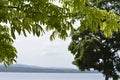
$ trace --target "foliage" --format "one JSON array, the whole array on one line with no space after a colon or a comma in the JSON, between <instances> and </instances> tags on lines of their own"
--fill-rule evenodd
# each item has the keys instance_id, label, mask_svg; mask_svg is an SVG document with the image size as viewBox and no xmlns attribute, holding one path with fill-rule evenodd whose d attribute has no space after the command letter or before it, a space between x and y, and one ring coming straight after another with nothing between
<instances>
[{"instance_id":1,"label":"foliage","mask_svg":"<svg viewBox=\"0 0 120 80\"><path fill-rule=\"evenodd\" d=\"M60 38L64 39L68 36L67 31L68 30L73 30L73 24L74 24L76 20L80 21L80 28L84 30L85 29L91 29L91 31L96 32L97 32L98 28L98 25L100 25L100 29L104 31L104 33L107 37L112 35L113 30L114 31L118 31L120 24L118 24L118 21L120 18L116 13L119 13L119 6L120 5L116 4L120 2L119 0L114 1L114 0L72 0L59 0L59 1L62 5L62 7L60 7L52 3L54 1L58 1L56 0L1 0L0 3L0 22L10 24L11 32L12 37L15 39L15 33L13 32L18 32L18 34L19 34L23 33L26 37L27 36L26 32L31 33L34 35L39 36L43 34L45 29L48 31L48 30L52 30L53 32L50 38L52 40L54 39L57 34ZM108 5L108 2L112 4L110 5ZM108 6L106 6L107 3Z\"/></svg>"},{"instance_id":2,"label":"foliage","mask_svg":"<svg viewBox=\"0 0 120 80\"><path fill-rule=\"evenodd\" d=\"M80 70L89 70L92 68L101 72L106 76L106 80L111 77L114 79L112 80L117 80L119 76L118 77L117 71L120 71L120 58L118 54L118 50L120 50L120 46L119 48L120 42L120 37L119 39L120 32L119 28L120 24L120 10L119 6L120 2L119 0L72 0L74 1L69 0L69 6L66 2L65 4L69 7L71 13L75 15L70 18L74 21L77 19L79 22L80 20L80 25L76 30L71 33L72 37L72 41L70 45L69 44L69 49L75 56L73 63L74 64L79 67ZM80 4L82 5L79 5Z\"/></svg>"},{"instance_id":3,"label":"foliage","mask_svg":"<svg viewBox=\"0 0 120 80\"><path fill-rule=\"evenodd\" d=\"M0 63L2 63L6 66L7 66L13 63L14 62L16 62L17 55L16 54L17 51L16 51L15 47L13 47L12 43L13 45L13 40L10 35L9 32L10 34L9 28L5 27L7 26L1 26L0 24Z\"/></svg>"},{"instance_id":4,"label":"foliage","mask_svg":"<svg viewBox=\"0 0 120 80\"><path fill-rule=\"evenodd\" d=\"M70 25L68 28L68 25L71 24L67 21L65 20L67 19L66 16L65 12L67 12L67 9L59 7L53 4L48 0L1 0L0 3L0 22L5 23L9 23L10 25L12 37L15 39L15 30L19 34L23 33L26 37L27 36L26 32L31 33L33 33L33 35L39 36L44 33L44 29L49 30L53 30L53 33L58 34L58 38L59 37L63 39L68 36L66 30L68 30L70 29ZM51 38L52 41L55 35L53 35Z\"/></svg>"},{"instance_id":5,"label":"foliage","mask_svg":"<svg viewBox=\"0 0 120 80\"><path fill-rule=\"evenodd\" d=\"M96 33L92 33L90 30L86 30L83 32L75 31L72 36L72 41L70 45L69 44L69 49L75 56L75 58L73 64L74 64L79 67L80 70L91 70L89 69L93 68L98 71L104 73L102 74L109 76L107 77L111 77L115 80L118 78L117 71L120 71L120 58L118 54L118 52L120 49L120 31L116 32L114 32L114 33L111 37L107 38L104 36L103 31L100 31Z\"/></svg>"},{"instance_id":6,"label":"foliage","mask_svg":"<svg viewBox=\"0 0 120 80\"><path fill-rule=\"evenodd\" d=\"M76 19L81 22L80 23L80 24L79 28L83 30L83 31L89 29L93 32L97 32L98 30L98 26L100 26L100 29L103 30L106 37L110 37L112 34L112 32L117 31L118 31L119 26L120 26L119 22L120 16L118 14L120 13L119 6L120 1L118 0L65 0L67 1L63 0L63 2L69 9L70 15L71 13L70 19L71 17L72 21L75 21Z\"/></svg>"}]
</instances>

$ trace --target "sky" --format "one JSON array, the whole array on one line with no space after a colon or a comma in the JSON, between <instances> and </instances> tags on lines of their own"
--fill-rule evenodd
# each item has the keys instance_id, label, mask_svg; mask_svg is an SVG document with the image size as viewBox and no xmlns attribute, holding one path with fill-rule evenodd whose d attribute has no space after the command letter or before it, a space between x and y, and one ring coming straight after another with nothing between
<instances>
[{"instance_id":1,"label":"sky","mask_svg":"<svg viewBox=\"0 0 120 80\"><path fill-rule=\"evenodd\" d=\"M76 68L72 63L72 62L74 58L74 57L68 50L68 46L70 42L70 38L69 38L66 40L65 41L58 38L57 37L54 41L50 41L49 36L50 36L50 32L46 32L46 34L40 37L36 37L32 35L27 35L29 36L25 37L21 35L22 36L17 36L16 41L15 39L14 45L16 48L18 52L17 55L18 55L17 62L18 64L22 64L31 65L45 67L54 67L71 68Z\"/></svg>"}]
</instances>

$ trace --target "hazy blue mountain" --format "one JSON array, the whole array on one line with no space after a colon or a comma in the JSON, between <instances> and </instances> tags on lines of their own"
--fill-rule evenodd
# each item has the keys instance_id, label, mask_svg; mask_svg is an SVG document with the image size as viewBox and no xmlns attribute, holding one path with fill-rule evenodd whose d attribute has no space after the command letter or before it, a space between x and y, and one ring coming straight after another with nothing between
<instances>
[{"instance_id":1,"label":"hazy blue mountain","mask_svg":"<svg viewBox=\"0 0 120 80\"><path fill-rule=\"evenodd\" d=\"M41 67L33 66L18 64L14 64L8 67L7 68L2 65L0 65L0 72L30 72L43 73L79 73L80 71L76 69L64 68L53 68Z\"/></svg>"}]
</instances>

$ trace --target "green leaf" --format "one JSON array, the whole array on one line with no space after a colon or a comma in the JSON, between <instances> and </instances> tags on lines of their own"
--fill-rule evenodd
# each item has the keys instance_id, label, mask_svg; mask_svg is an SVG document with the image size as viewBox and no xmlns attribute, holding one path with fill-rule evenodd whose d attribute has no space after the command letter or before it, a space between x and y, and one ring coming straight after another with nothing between
<instances>
[{"instance_id":1,"label":"green leaf","mask_svg":"<svg viewBox=\"0 0 120 80\"><path fill-rule=\"evenodd\" d=\"M15 39L16 39L14 31L14 29L11 29L11 34L14 40Z\"/></svg>"},{"instance_id":2,"label":"green leaf","mask_svg":"<svg viewBox=\"0 0 120 80\"><path fill-rule=\"evenodd\" d=\"M107 23L105 22L104 21L100 27L102 31L103 30L104 31L107 26Z\"/></svg>"},{"instance_id":3,"label":"green leaf","mask_svg":"<svg viewBox=\"0 0 120 80\"><path fill-rule=\"evenodd\" d=\"M22 30L25 37L27 37L26 32L24 29Z\"/></svg>"}]
</instances>

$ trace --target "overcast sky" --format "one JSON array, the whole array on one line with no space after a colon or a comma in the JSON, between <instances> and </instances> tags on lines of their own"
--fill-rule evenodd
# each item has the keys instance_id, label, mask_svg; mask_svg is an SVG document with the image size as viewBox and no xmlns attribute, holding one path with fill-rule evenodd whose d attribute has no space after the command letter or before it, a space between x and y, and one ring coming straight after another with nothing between
<instances>
[{"instance_id":1,"label":"overcast sky","mask_svg":"<svg viewBox=\"0 0 120 80\"><path fill-rule=\"evenodd\" d=\"M68 50L68 44L70 43L70 39L67 39L66 41L56 38L56 40L52 41L49 40L50 33L47 32L46 34L41 37L38 37L40 38L30 35L28 35L28 37L21 36L17 36L17 39L15 40L14 45L17 49L18 53L16 54L18 55L17 62L19 64L23 64L32 65L46 67L61 67L74 68L76 67L72 65L73 57L73 56Z\"/></svg>"}]
</instances>

